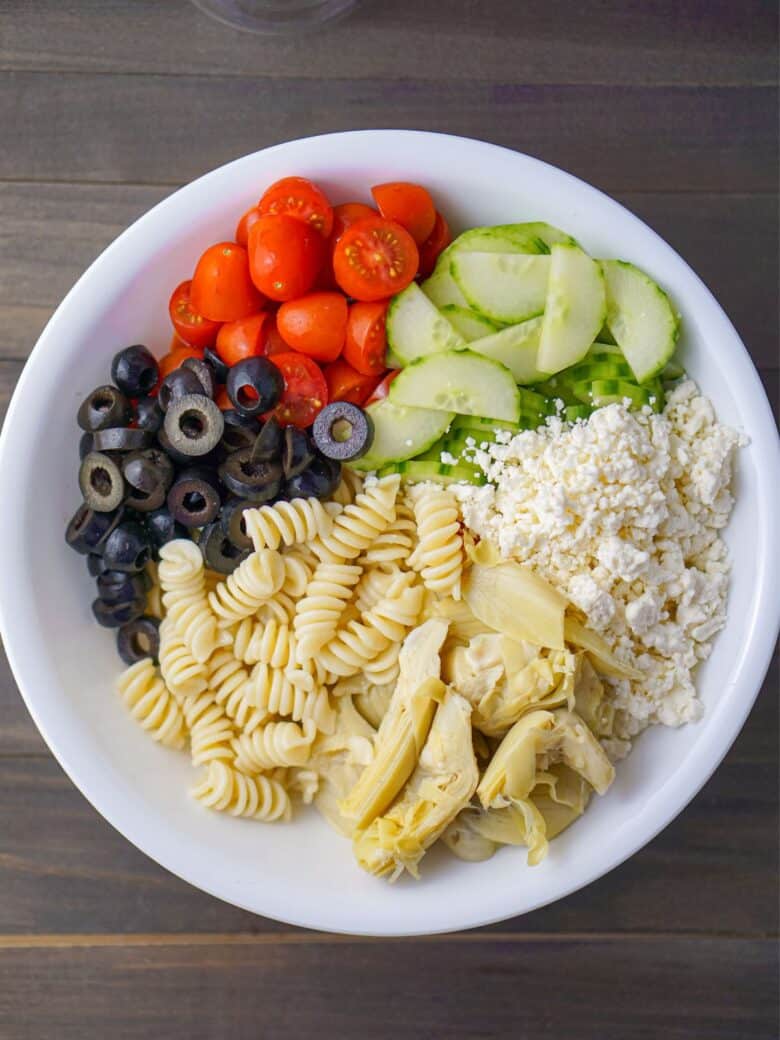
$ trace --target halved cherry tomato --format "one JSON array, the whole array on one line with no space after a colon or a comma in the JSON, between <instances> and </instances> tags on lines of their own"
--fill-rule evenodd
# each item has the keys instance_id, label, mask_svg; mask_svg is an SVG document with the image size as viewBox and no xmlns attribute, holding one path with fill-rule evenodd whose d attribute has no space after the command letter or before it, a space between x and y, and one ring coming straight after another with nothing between
<instances>
[{"instance_id":1,"label":"halved cherry tomato","mask_svg":"<svg viewBox=\"0 0 780 1040\"><path fill-rule=\"evenodd\" d=\"M284 214L302 221L313 227L326 238L330 235L333 225L333 210L325 195L317 185L302 177L286 177L272 184L263 195L257 205L262 215L277 215Z\"/></svg>"},{"instance_id":2,"label":"halved cherry tomato","mask_svg":"<svg viewBox=\"0 0 780 1040\"><path fill-rule=\"evenodd\" d=\"M347 401L357 405L362 405L372 393L378 384L378 377L374 375L364 375L356 370L342 358L335 361L326 367L324 371L330 401L339 400Z\"/></svg>"},{"instance_id":3,"label":"halved cherry tomato","mask_svg":"<svg viewBox=\"0 0 780 1040\"><path fill-rule=\"evenodd\" d=\"M247 316L259 310L263 302L250 277L247 251L241 246L231 242L222 242L209 247L199 259L192 279L191 294L193 305L198 312L215 321L234 321Z\"/></svg>"},{"instance_id":4,"label":"halved cherry tomato","mask_svg":"<svg viewBox=\"0 0 780 1040\"><path fill-rule=\"evenodd\" d=\"M371 192L382 216L401 225L411 234L418 246L423 244L431 234L435 225L436 211L433 201L428 191L420 185L407 182L392 182L372 187Z\"/></svg>"},{"instance_id":5,"label":"halved cherry tomato","mask_svg":"<svg viewBox=\"0 0 780 1040\"><path fill-rule=\"evenodd\" d=\"M434 227L429 237L420 248L420 268L419 273L423 277L430 275L441 252L451 243L452 239L450 231L446 221L441 214L437 212Z\"/></svg>"},{"instance_id":6,"label":"halved cherry tomato","mask_svg":"<svg viewBox=\"0 0 780 1040\"><path fill-rule=\"evenodd\" d=\"M265 337L265 330L269 322L270 315L266 311L246 318L225 324L220 328L216 341L216 351L225 364L231 366L248 357L259 356L263 355L263 345Z\"/></svg>"},{"instance_id":7,"label":"halved cherry tomato","mask_svg":"<svg viewBox=\"0 0 780 1040\"><path fill-rule=\"evenodd\" d=\"M169 303L169 312L172 323L177 334L184 342L200 348L211 346L214 342L221 323L205 319L193 306L190 293L192 282L188 280L178 285L172 294Z\"/></svg>"},{"instance_id":8,"label":"halved cherry tomato","mask_svg":"<svg viewBox=\"0 0 780 1040\"><path fill-rule=\"evenodd\" d=\"M326 247L324 238L308 224L287 215L271 215L262 217L250 227L248 252L252 280L258 289L273 300L284 301L303 295L311 289L324 260Z\"/></svg>"},{"instance_id":9,"label":"halved cherry tomato","mask_svg":"<svg viewBox=\"0 0 780 1040\"><path fill-rule=\"evenodd\" d=\"M220 410L232 410L234 406L229 397L225 386L221 386L217 390L214 400Z\"/></svg>"},{"instance_id":10,"label":"halved cherry tomato","mask_svg":"<svg viewBox=\"0 0 780 1040\"><path fill-rule=\"evenodd\" d=\"M261 214L257 205L249 208L241 217L237 225L235 233L235 239L238 244L246 249L248 242L248 235L250 227L260 218Z\"/></svg>"},{"instance_id":11,"label":"halved cherry tomato","mask_svg":"<svg viewBox=\"0 0 780 1040\"><path fill-rule=\"evenodd\" d=\"M372 404L385 399L388 395L389 389L392 382L399 374L401 370L391 370L375 388L371 395L365 403L365 406Z\"/></svg>"},{"instance_id":12,"label":"halved cherry tomato","mask_svg":"<svg viewBox=\"0 0 780 1040\"><path fill-rule=\"evenodd\" d=\"M186 358L191 357L202 359L204 347L197 347L186 344L178 344L175 336L171 345L171 351L158 361L159 377L160 381L166 377L170 372L178 368Z\"/></svg>"},{"instance_id":13,"label":"halved cherry tomato","mask_svg":"<svg viewBox=\"0 0 780 1040\"><path fill-rule=\"evenodd\" d=\"M404 289L415 278L420 257L414 239L402 226L379 217L361 219L345 230L335 247L333 258L335 276L339 286L347 295L362 301L374 301L388 297Z\"/></svg>"},{"instance_id":14,"label":"halved cherry tomato","mask_svg":"<svg viewBox=\"0 0 780 1040\"><path fill-rule=\"evenodd\" d=\"M285 388L280 402L266 417L273 415L282 426L293 425L304 428L310 425L328 401L327 383L320 367L310 358L295 351L273 355L269 358L280 370L284 378Z\"/></svg>"},{"instance_id":15,"label":"halved cherry tomato","mask_svg":"<svg viewBox=\"0 0 780 1040\"><path fill-rule=\"evenodd\" d=\"M281 336L291 348L322 362L329 362L336 359L344 346L347 324L348 308L346 300L341 292L316 292L282 304L277 314L277 327Z\"/></svg>"},{"instance_id":16,"label":"halved cherry tomato","mask_svg":"<svg viewBox=\"0 0 780 1040\"><path fill-rule=\"evenodd\" d=\"M266 328L263 346L263 356L269 357L275 354L289 352L290 348L278 331L276 314L271 313L269 316L269 321Z\"/></svg>"},{"instance_id":17,"label":"halved cherry tomato","mask_svg":"<svg viewBox=\"0 0 780 1040\"><path fill-rule=\"evenodd\" d=\"M386 342L386 327L387 300L375 302L356 302L350 308L343 357L359 372L366 375L379 375L385 370Z\"/></svg>"},{"instance_id":18,"label":"halved cherry tomato","mask_svg":"<svg viewBox=\"0 0 780 1040\"><path fill-rule=\"evenodd\" d=\"M378 217L377 211L368 205L361 203L346 203L335 206L333 210L333 228L328 243L328 253L317 284L324 289L332 289L337 287L333 266L333 252L336 244L347 228L359 220L369 217Z\"/></svg>"}]
</instances>

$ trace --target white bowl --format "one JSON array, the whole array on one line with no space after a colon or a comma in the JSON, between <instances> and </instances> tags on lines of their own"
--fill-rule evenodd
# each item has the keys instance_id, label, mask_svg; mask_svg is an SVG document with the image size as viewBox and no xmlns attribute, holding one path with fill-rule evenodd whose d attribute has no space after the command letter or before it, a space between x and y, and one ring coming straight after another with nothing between
<instances>
[{"instance_id":1,"label":"white bowl","mask_svg":"<svg viewBox=\"0 0 780 1040\"><path fill-rule=\"evenodd\" d=\"M314 928L373 935L419 934L476 926L529 911L572 892L616 866L666 826L703 785L736 737L760 687L777 633L780 484L778 441L765 393L744 346L711 294L680 257L641 221L596 189L535 159L480 142L427 133L373 131L322 136L279 145L224 166L175 193L130 227L96 260L63 301L43 333L18 383L0 441L0 481L13 501L0 515L4 570L0 592L0 625L11 667L34 720L66 772L103 816L137 846L173 873L222 899L266 916ZM350 847L313 812L305 812L291 825L263 826L209 812L187 796L195 775L186 756L156 746L126 714L112 687L119 668L113 635L95 626L89 607L94 592L82 559L65 547L64 528L78 502L76 409L84 394L108 379L110 358L120 346L141 341L164 353L170 334L166 305L173 286L188 276L203 247L232 235L237 216L275 179L293 173L313 177L336 201L366 197L370 184L393 179L419 180L429 187L454 227L543 219L571 231L592 254L633 260L666 287L682 313L685 364L715 404L720 418L745 430L752 443L739 453L738 500L726 537L734 560L728 623L697 680L706 709L701 722L675 730L656 728L642 736L607 796L593 802L584 817L553 843L545 863L529 870L523 850L507 849L477 866L435 853L423 863L423 881L388 885L359 871Z\"/></svg>"}]
</instances>

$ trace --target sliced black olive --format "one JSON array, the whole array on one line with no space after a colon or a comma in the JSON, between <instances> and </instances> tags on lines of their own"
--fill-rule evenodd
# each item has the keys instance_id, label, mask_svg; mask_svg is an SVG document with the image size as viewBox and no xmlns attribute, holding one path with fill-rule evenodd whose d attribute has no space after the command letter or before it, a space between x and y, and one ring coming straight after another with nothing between
<instances>
[{"instance_id":1,"label":"sliced black olive","mask_svg":"<svg viewBox=\"0 0 780 1040\"><path fill-rule=\"evenodd\" d=\"M151 558L152 548L149 535L141 524L132 520L123 520L111 533L105 541L103 553L105 561L110 569L133 573L140 572Z\"/></svg>"},{"instance_id":2,"label":"sliced black olive","mask_svg":"<svg viewBox=\"0 0 780 1040\"><path fill-rule=\"evenodd\" d=\"M226 384L228 396L236 409L246 415L257 416L274 407L278 402L284 389L284 380L278 368L268 359L260 357L252 357L241 360L230 368Z\"/></svg>"},{"instance_id":3,"label":"sliced black olive","mask_svg":"<svg viewBox=\"0 0 780 1040\"><path fill-rule=\"evenodd\" d=\"M323 408L315 419L312 429L313 438L319 452L326 457L344 462L359 458L367 452L373 440L373 424L371 418L358 406L346 401L335 401Z\"/></svg>"},{"instance_id":4,"label":"sliced black olive","mask_svg":"<svg viewBox=\"0 0 780 1040\"><path fill-rule=\"evenodd\" d=\"M225 535L230 542L239 549L253 549L252 541L246 530L243 515L245 511L256 507L256 503L236 497L228 499L224 504L220 516L220 522Z\"/></svg>"},{"instance_id":5,"label":"sliced black olive","mask_svg":"<svg viewBox=\"0 0 780 1040\"><path fill-rule=\"evenodd\" d=\"M188 536L187 528L176 522L166 505L147 514L145 518L146 526L152 541L158 548L172 540Z\"/></svg>"},{"instance_id":6,"label":"sliced black olive","mask_svg":"<svg viewBox=\"0 0 780 1040\"><path fill-rule=\"evenodd\" d=\"M210 348L205 348L203 355L203 359L211 365L217 383L225 384L229 370L229 366L223 361L215 351Z\"/></svg>"},{"instance_id":7,"label":"sliced black olive","mask_svg":"<svg viewBox=\"0 0 780 1040\"><path fill-rule=\"evenodd\" d=\"M108 512L118 508L125 495L125 486L121 471L112 458L100 452L91 452L82 461L79 472L79 485L86 504L95 511Z\"/></svg>"},{"instance_id":8,"label":"sliced black olive","mask_svg":"<svg viewBox=\"0 0 780 1040\"><path fill-rule=\"evenodd\" d=\"M160 384L157 399L163 412L167 412L173 402L185 396L203 394L203 389L197 375L190 370L179 367L168 374Z\"/></svg>"},{"instance_id":9,"label":"sliced black olive","mask_svg":"<svg viewBox=\"0 0 780 1040\"><path fill-rule=\"evenodd\" d=\"M93 434L85 432L81 436L79 442L79 459L82 460L93 450Z\"/></svg>"},{"instance_id":10,"label":"sliced black olive","mask_svg":"<svg viewBox=\"0 0 780 1040\"><path fill-rule=\"evenodd\" d=\"M162 427L164 415L156 399L151 397L141 397L136 401L135 408L135 420L138 427L151 433L155 433Z\"/></svg>"},{"instance_id":11,"label":"sliced black olive","mask_svg":"<svg viewBox=\"0 0 780 1040\"><path fill-rule=\"evenodd\" d=\"M219 468L219 475L225 486L236 496L254 502L266 502L273 498L280 488L282 473L280 464L274 462L256 461L252 459L252 448L245 448L230 455Z\"/></svg>"},{"instance_id":12,"label":"sliced black olive","mask_svg":"<svg viewBox=\"0 0 780 1040\"><path fill-rule=\"evenodd\" d=\"M95 432L93 439L93 450L104 452L125 452L142 450L150 446L153 441L153 434L146 430L115 427L111 427Z\"/></svg>"},{"instance_id":13,"label":"sliced black olive","mask_svg":"<svg viewBox=\"0 0 780 1040\"><path fill-rule=\"evenodd\" d=\"M216 522L209 525L203 530L199 544L207 567L223 574L230 574L245 559L250 555L251 549L242 549L233 544L225 535L220 523Z\"/></svg>"},{"instance_id":14,"label":"sliced black olive","mask_svg":"<svg viewBox=\"0 0 780 1040\"><path fill-rule=\"evenodd\" d=\"M106 540L123 518L124 510L120 508L113 512L96 512L90 508L83 502L69 522L66 532L66 541L74 550L82 554L102 553Z\"/></svg>"},{"instance_id":15,"label":"sliced black olive","mask_svg":"<svg viewBox=\"0 0 780 1040\"><path fill-rule=\"evenodd\" d=\"M280 461L284 444L284 436L283 431L276 417L272 417L264 423L259 434L253 442L252 461Z\"/></svg>"},{"instance_id":16,"label":"sliced black olive","mask_svg":"<svg viewBox=\"0 0 780 1040\"><path fill-rule=\"evenodd\" d=\"M117 387L106 385L94 389L82 403L77 414L78 425L87 432L93 432L110 427L124 426L129 422L132 416L132 407L128 398Z\"/></svg>"},{"instance_id":17,"label":"sliced black olive","mask_svg":"<svg viewBox=\"0 0 780 1040\"><path fill-rule=\"evenodd\" d=\"M166 413L164 427L167 438L177 451L189 456L202 456L213 450L222 438L224 425L222 413L214 401L202 394L191 394L177 399L170 405Z\"/></svg>"},{"instance_id":18,"label":"sliced black olive","mask_svg":"<svg viewBox=\"0 0 780 1040\"><path fill-rule=\"evenodd\" d=\"M167 505L170 513L176 521L188 528L205 526L213 521L218 515L221 504L221 498L216 479L210 479L204 474L194 469L182 471L170 488L167 498Z\"/></svg>"},{"instance_id":19,"label":"sliced black olive","mask_svg":"<svg viewBox=\"0 0 780 1040\"><path fill-rule=\"evenodd\" d=\"M94 577L98 577L107 571L107 567L101 554L92 553L87 556L87 565L89 574Z\"/></svg>"},{"instance_id":20,"label":"sliced black olive","mask_svg":"<svg viewBox=\"0 0 780 1040\"><path fill-rule=\"evenodd\" d=\"M181 369L188 370L194 373L200 384L201 388L198 392L204 394L210 398L214 397L216 386L216 382L213 369L206 361L193 357L189 357L182 362Z\"/></svg>"},{"instance_id":21,"label":"sliced black olive","mask_svg":"<svg viewBox=\"0 0 780 1040\"><path fill-rule=\"evenodd\" d=\"M123 461L122 471L128 488L125 504L141 512L148 512L160 508L165 502L167 494L174 477L174 465L171 459L161 448L151 448L141 452L129 453Z\"/></svg>"},{"instance_id":22,"label":"sliced black olive","mask_svg":"<svg viewBox=\"0 0 780 1040\"><path fill-rule=\"evenodd\" d=\"M282 455L282 465L284 476L288 479L302 473L315 457L315 453L306 432L293 426L287 426L284 431L284 443Z\"/></svg>"},{"instance_id":23,"label":"sliced black olive","mask_svg":"<svg viewBox=\"0 0 780 1040\"><path fill-rule=\"evenodd\" d=\"M321 499L326 498L334 492L340 481L341 473L341 468L340 464L329 459L318 457L314 459L306 470L288 480L285 485L285 491L290 498L301 497L306 498L313 497Z\"/></svg>"},{"instance_id":24,"label":"sliced black olive","mask_svg":"<svg viewBox=\"0 0 780 1040\"><path fill-rule=\"evenodd\" d=\"M228 452L236 451L246 447L250 447L257 441L258 421L253 417L245 416L233 409L222 411L224 427L221 443Z\"/></svg>"},{"instance_id":25,"label":"sliced black olive","mask_svg":"<svg viewBox=\"0 0 780 1040\"><path fill-rule=\"evenodd\" d=\"M117 647L119 655L124 663L131 665L145 658L152 658L156 663L159 652L159 620L148 616L142 616L122 626L117 633Z\"/></svg>"},{"instance_id":26,"label":"sliced black olive","mask_svg":"<svg viewBox=\"0 0 780 1040\"><path fill-rule=\"evenodd\" d=\"M156 360L145 346L138 344L123 348L114 356L111 367L111 377L120 390L130 397L137 397L150 392L157 383L159 372Z\"/></svg>"},{"instance_id":27,"label":"sliced black olive","mask_svg":"<svg viewBox=\"0 0 780 1040\"><path fill-rule=\"evenodd\" d=\"M122 571L107 570L97 580L98 597L109 605L131 602L136 599L143 598L146 592L146 586L142 574L129 574Z\"/></svg>"},{"instance_id":28,"label":"sliced black olive","mask_svg":"<svg viewBox=\"0 0 780 1040\"><path fill-rule=\"evenodd\" d=\"M135 600L128 603L108 604L99 598L92 602L92 611L98 623L104 627L117 628L129 623L142 615L145 608L145 603L143 599Z\"/></svg>"}]
</instances>

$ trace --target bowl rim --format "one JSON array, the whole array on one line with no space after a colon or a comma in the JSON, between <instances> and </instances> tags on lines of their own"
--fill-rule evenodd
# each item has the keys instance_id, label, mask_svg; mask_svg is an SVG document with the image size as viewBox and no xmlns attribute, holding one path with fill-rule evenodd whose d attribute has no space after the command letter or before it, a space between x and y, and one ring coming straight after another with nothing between
<instances>
[{"instance_id":1,"label":"bowl rim","mask_svg":"<svg viewBox=\"0 0 780 1040\"><path fill-rule=\"evenodd\" d=\"M621 829L621 842L604 852L588 870L572 865L572 880L549 895L519 904L508 895L506 908L497 913L454 912L452 923L412 928L399 923L391 928L339 926L326 911L320 921L286 910L282 916L269 907L260 908L221 892L217 883L201 879L185 860L177 860L147 833L104 793L86 765L68 752L35 695L35 663L25 649L25 633L15 619L11 597L0 594L0 631L14 678L32 718L51 751L70 779L100 814L133 845L170 872L211 895L258 915L303 927L345 934L399 936L435 934L496 923L562 899L613 870L654 838L696 796L728 752L749 714L770 664L780 623L780 600L775 596L771 577L780 575L780 539L762 538L763 561L737 682L741 697L728 718L700 739L663 789L666 799L654 798L641 815L641 827L636 820ZM277 144L232 160L177 189L137 219L100 253L67 293L46 324L23 369L12 396L0 436L0 480L9 466L17 410L43 359L47 344L55 338L75 301L97 279L115 252L144 234L147 224L156 220L160 212L179 203L181 196L220 178L231 168L252 163L257 157L303 145L347 148L356 138L373 140L377 147L389 147L401 137L427 141L432 146L446 142L490 156L496 152L544 168L585 196L590 196L622 211L645 238L649 236L669 254L689 283L683 290L720 325L729 339L735 365L760 436L751 446L762 458L761 471L767 474L759 486L759 505L764 501L769 515L780 513L780 446L770 405L754 364L737 331L708 288L682 257L640 218L610 196L577 177L535 157L480 140L425 131L388 129L348 131L307 137ZM0 544L6 544L15 520L0 514Z\"/></svg>"}]
</instances>

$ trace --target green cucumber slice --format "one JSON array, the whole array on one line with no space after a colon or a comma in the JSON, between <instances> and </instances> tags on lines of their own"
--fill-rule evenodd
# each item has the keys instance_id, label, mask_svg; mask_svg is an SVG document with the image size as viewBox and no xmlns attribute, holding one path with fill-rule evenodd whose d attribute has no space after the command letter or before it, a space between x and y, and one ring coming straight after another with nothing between
<instances>
[{"instance_id":1,"label":"green cucumber slice","mask_svg":"<svg viewBox=\"0 0 780 1040\"><path fill-rule=\"evenodd\" d=\"M529 236L540 240L546 247L546 251L549 251L553 244L560 243L574 245L578 244L574 238L558 228L542 221L536 221L506 225L500 225L496 230Z\"/></svg>"},{"instance_id":2,"label":"green cucumber slice","mask_svg":"<svg viewBox=\"0 0 780 1040\"><path fill-rule=\"evenodd\" d=\"M651 397L655 396L648 387L644 387L622 380L596 380L591 382L585 382L574 384L572 390L581 402L596 407L601 407L614 403L620 403L626 398L630 399L632 408L640 408L651 403Z\"/></svg>"},{"instance_id":3,"label":"green cucumber slice","mask_svg":"<svg viewBox=\"0 0 780 1040\"><path fill-rule=\"evenodd\" d=\"M623 379L634 383L633 374L627 363L614 360L608 361L589 361L587 356L582 362L558 373L558 378L562 383L570 385L584 381L592 381L598 379Z\"/></svg>"},{"instance_id":4,"label":"green cucumber slice","mask_svg":"<svg viewBox=\"0 0 780 1040\"><path fill-rule=\"evenodd\" d=\"M506 253L469 252L457 252L451 262L452 275L472 309L491 320L507 324L516 324L543 313L551 261L550 256Z\"/></svg>"},{"instance_id":5,"label":"green cucumber slice","mask_svg":"<svg viewBox=\"0 0 780 1040\"><path fill-rule=\"evenodd\" d=\"M486 338L499 331L500 326L486 318L467 308L453 304L445 304L439 308L441 313L449 323L463 338L468 343L481 339Z\"/></svg>"},{"instance_id":6,"label":"green cucumber slice","mask_svg":"<svg viewBox=\"0 0 780 1040\"><path fill-rule=\"evenodd\" d=\"M426 450L446 432L453 418L452 414L445 411L423 409L404 406L392 401L389 397L367 406L366 412L373 422L374 436L369 453L350 464L353 468L365 471L377 469L389 463L410 458Z\"/></svg>"},{"instance_id":7,"label":"green cucumber slice","mask_svg":"<svg viewBox=\"0 0 780 1040\"><path fill-rule=\"evenodd\" d=\"M520 413L520 395L512 375L505 366L485 358L469 349L435 353L417 359L402 370L390 386L389 399L396 404L499 419L516 423Z\"/></svg>"},{"instance_id":8,"label":"green cucumber slice","mask_svg":"<svg viewBox=\"0 0 780 1040\"><path fill-rule=\"evenodd\" d=\"M470 348L481 355L502 363L511 371L516 381L521 384L532 384L547 379L549 374L539 371L536 364L542 323L542 318L536 317L517 325L510 326L482 339L474 341L470 344Z\"/></svg>"},{"instance_id":9,"label":"green cucumber slice","mask_svg":"<svg viewBox=\"0 0 780 1040\"><path fill-rule=\"evenodd\" d=\"M556 242L551 249L550 275L537 362L539 369L555 373L574 364L586 355L605 319L606 305L604 279L598 264L579 247Z\"/></svg>"},{"instance_id":10,"label":"green cucumber slice","mask_svg":"<svg viewBox=\"0 0 780 1040\"><path fill-rule=\"evenodd\" d=\"M673 354L679 330L678 321L668 297L659 286L642 271L630 263L616 260L600 261L606 284L607 324L616 341L621 348L637 380L641 383L651 378L662 370Z\"/></svg>"},{"instance_id":11,"label":"green cucumber slice","mask_svg":"<svg viewBox=\"0 0 780 1040\"><path fill-rule=\"evenodd\" d=\"M444 260L446 252L440 255L436 268L429 278L422 283L421 288L434 305L440 309L448 305L452 305L467 308L468 303L451 275L449 259Z\"/></svg>"},{"instance_id":12,"label":"green cucumber slice","mask_svg":"<svg viewBox=\"0 0 780 1040\"><path fill-rule=\"evenodd\" d=\"M493 433L497 430L504 430L514 433L520 432L520 425L516 422L510 422L476 416L456 415L452 422L450 430L451 434L465 429L478 434Z\"/></svg>"},{"instance_id":13,"label":"green cucumber slice","mask_svg":"<svg viewBox=\"0 0 780 1040\"><path fill-rule=\"evenodd\" d=\"M412 282L409 286L391 300L387 314L386 325L388 346L393 367L403 367L415 358L443 350L451 350L464 345L465 341L425 294L416 283Z\"/></svg>"},{"instance_id":14,"label":"green cucumber slice","mask_svg":"<svg viewBox=\"0 0 780 1040\"><path fill-rule=\"evenodd\" d=\"M474 228L460 234L446 250L446 259L450 261L458 254L466 252L528 254L540 254L548 251L544 241L534 233L524 230L524 225L499 225Z\"/></svg>"},{"instance_id":15,"label":"green cucumber slice","mask_svg":"<svg viewBox=\"0 0 780 1040\"><path fill-rule=\"evenodd\" d=\"M661 380L665 382L671 382L681 378L685 375L685 368L677 361L672 358L664 367L660 373Z\"/></svg>"},{"instance_id":16,"label":"green cucumber slice","mask_svg":"<svg viewBox=\"0 0 780 1040\"><path fill-rule=\"evenodd\" d=\"M478 467L463 461L453 465L443 464L434 460L415 459L389 465L378 472L380 477L393 474L400 474L403 481L414 482L432 481L446 486L455 483L467 483L479 486L487 482L485 475Z\"/></svg>"},{"instance_id":17,"label":"green cucumber slice","mask_svg":"<svg viewBox=\"0 0 780 1040\"><path fill-rule=\"evenodd\" d=\"M584 404L566 406L564 410L563 416L566 421L570 422L574 422L578 420L587 420L592 413L592 408Z\"/></svg>"}]
</instances>

